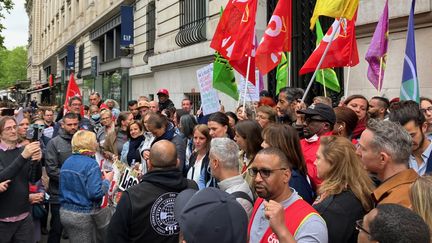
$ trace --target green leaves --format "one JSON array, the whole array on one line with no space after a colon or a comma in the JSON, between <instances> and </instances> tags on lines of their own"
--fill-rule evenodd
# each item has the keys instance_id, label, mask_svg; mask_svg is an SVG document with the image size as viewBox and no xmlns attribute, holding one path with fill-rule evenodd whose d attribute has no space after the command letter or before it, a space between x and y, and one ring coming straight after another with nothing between
<instances>
[{"instance_id":1,"label":"green leaves","mask_svg":"<svg viewBox=\"0 0 432 243\"><path fill-rule=\"evenodd\" d=\"M0 47L0 89L4 89L9 87L15 85L17 80L27 80L27 49L24 47L18 47L12 50L8 50Z\"/></svg>"}]
</instances>

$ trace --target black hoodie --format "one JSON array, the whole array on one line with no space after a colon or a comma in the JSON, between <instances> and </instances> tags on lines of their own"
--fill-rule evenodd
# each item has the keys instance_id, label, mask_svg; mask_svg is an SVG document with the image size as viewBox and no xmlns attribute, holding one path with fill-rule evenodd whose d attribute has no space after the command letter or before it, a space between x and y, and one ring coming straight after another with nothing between
<instances>
[{"instance_id":1,"label":"black hoodie","mask_svg":"<svg viewBox=\"0 0 432 243\"><path fill-rule=\"evenodd\" d=\"M108 227L106 239L107 243L114 242L155 242L178 243L179 226L174 217L174 203L178 193L188 188L198 189L196 183L183 177L182 173L176 168L164 169L153 170L144 175L141 183L128 189L124 192Z\"/></svg>"}]
</instances>

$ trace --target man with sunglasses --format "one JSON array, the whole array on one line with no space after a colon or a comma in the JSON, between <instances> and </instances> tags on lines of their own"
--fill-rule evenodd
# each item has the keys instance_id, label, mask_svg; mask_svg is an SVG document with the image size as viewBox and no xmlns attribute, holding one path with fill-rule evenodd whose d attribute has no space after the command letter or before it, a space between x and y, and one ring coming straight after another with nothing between
<instances>
[{"instance_id":1,"label":"man with sunglasses","mask_svg":"<svg viewBox=\"0 0 432 243\"><path fill-rule=\"evenodd\" d=\"M291 165L286 156L281 150L273 147L269 147L262 150L257 154L252 165L248 170L253 179L253 185L256 192L259 197L255 203L248 229L248 235L251 242L317 242L324 243L328 242L328 237L327 228L325 222L317 212L305 201L300 197L294 189L290 188L288 184L291 177Z\"/></svg>"},{"instance_id":2,"label":"man with sunglasses","mask_svg":"<svg viewBox=\"0 0 432 243\"><path fill-rule=\"evenodd\" d=\"M305 161L307 167L307 171L312 183L314 190L321 184L321 180L318 179L316 166L314 163L316 159L316 154L318 150L320 143L320 138L323 136L328 136L332 135L333 128L336 121L336 115L331 107L322 103L313 104L306 109L297 111L297 113L305 115L303 126L303 130L305 138L300 141Z\"/></svg>"}]
</instances>

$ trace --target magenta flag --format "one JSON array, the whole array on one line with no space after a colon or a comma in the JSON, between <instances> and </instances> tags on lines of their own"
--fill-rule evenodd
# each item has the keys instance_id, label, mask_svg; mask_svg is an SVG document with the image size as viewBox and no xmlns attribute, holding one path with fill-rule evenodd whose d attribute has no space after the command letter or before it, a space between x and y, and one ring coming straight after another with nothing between
<instances>
[{"instance_id":1,"label":"magenta flag","mask_svg":"<svg viewBox=\"0 0 432 243\"><path fill-rule=\"evenodd\" d=\"M382 87L384 74L386 63L387 52L388 46L389 23L388 10L388 0L387 0L385 4L383 12L376 27L371 43L365 57L366 60L369 64L367 75L369 80L378 91L380 91Z\"/></svg>"}]
</instances>

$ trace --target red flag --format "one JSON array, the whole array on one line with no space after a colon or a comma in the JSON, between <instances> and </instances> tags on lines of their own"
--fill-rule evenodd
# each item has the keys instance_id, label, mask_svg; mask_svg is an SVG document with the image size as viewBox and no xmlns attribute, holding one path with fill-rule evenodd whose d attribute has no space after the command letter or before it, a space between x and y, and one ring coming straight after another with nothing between
<instances>
[{"instance_id":1,"label":"red flag","mask_svg":"<svg viewBox=\"0 0 432 243\"><path fill-rule=\"evenodd\" d=\"M68 111L68 105L69 99L75 96L82 98L80 90L78 86L75 81L74 74L75 73L71 73L66 93L66 96L64 106L64 113L66 114ZM82 107L81 108L81 113L82 117L84 115L84 111Z\"/></svg>"},{"instance_id":2,"label":"red flag","mask_svg":"<svg viewBox=\"0 0 432 243\"><path fill-rule=\"evenodd\" d=\"M53 75L51 74L50 73L49 80L49 87L53 87L54 83L53 79Z\"/></svg>"},{"instance_id":3,"label":"red flag","mask_svg":"<svg viewBox=\"0 0 432 243\"><path fill-rule=\"evenodd\" d=\"M245 56L244 57L238 60L231 60L229 61L230 65L246 79L247 71L248 58L249 57ZM252 83L254 85L256 84L255 69L255 63L254 52L252 52L252 56L250 64L250 68L248 81ZM256 47L256 38L254 38L254 46L253 48L255 51Z\"/></svg>"},{"instance_id":4,"label":"red flag","mask_svg":"<svg viewBox=\"0 0 432 243\"><path fill-rule=\"evenodd\" d=\"M323 38L321 42L314 51L300 70L300 75L302 75L310 72L314 72L328 44L333 31L340 25L339 29L339 33L336 34L328 52L320 68L321 69L337 67L354 66L358 64L359 62L358 52L355 34L355 23L357 15L357 13L351 21L344 19L336 19L335 21Z\"/></svg>"},{"instance_id":5,"label":"red flag","mask_svg":"<svg viewBox=\"0 0 432 243\"><path fill-rule=\"evenodd\" d=\"M287 52L291 51L292 20L292 0L279 0L271 18L269 22L261 42L258 47L256 54L256 66L264 76L266 74L274 68L280 63L282 52Z\"/></svg>"},{"instance_id":6,"label":"red flag","mask_svg":"<svg viewBox=\"0 0 432 243\"><path fill-rule=\"evenodd\" d=\"M212 40L210 47L219 52L224 58L228 60L234 69L244 76L246 76L248 59L249 56L254 57L253 49L255 19L257 6L257 0L230 0L227 4L218 25ZM255 73L255 69L254 60L251 60L250 74L249 80L253 83L255 83L255 75L250 75Z\"/></svg>"}]
</instances>

